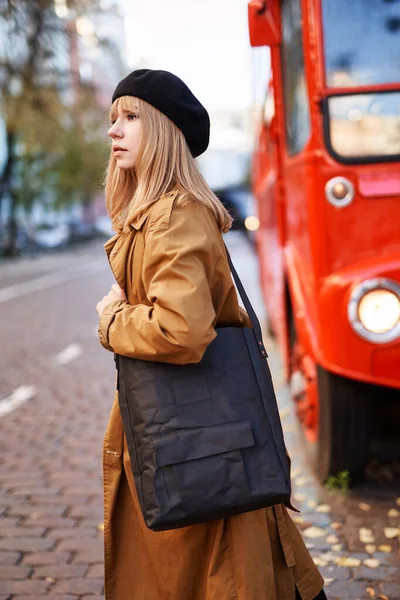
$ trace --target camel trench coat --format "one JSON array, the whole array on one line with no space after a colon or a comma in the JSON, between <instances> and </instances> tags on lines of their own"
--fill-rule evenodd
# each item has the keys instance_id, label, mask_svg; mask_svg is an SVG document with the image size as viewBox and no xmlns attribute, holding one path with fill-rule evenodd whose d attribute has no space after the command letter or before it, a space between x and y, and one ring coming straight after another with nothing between
<instances>
[{"instance_id":1,"label":"camel trench coat","mask_svg":"<svg viewBox=\"0 0 400 600\"><path fill-rule=\"evenodd\" d=\"M105 434L103 456L104 491L105 600L295 600L295 584L304 600L312 600L323 588L323 581L285 507L280 505L224 519L171 531L153 532L146 527L139 506L116 394ZM136 358L181 364L199 362L208 345L214 338L216 325L251 326L247 314L239 306L226 257L222 236L211 211L197 201L182 204L175 191L163 196L133 223L129 233L116 234L104 246L116 280L126 293L127 301L113 301L103 310L99 327L100 342L109 351Z\"/></svg>"}]
</instances>

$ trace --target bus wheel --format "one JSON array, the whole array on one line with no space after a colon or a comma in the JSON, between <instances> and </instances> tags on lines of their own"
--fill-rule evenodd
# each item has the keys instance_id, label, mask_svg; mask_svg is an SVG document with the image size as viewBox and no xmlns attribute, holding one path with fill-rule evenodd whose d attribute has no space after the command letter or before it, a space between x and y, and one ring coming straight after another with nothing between
<instances>
[{"instance_id":1,"label":"bus wheel","mask_svg":"<svg viewBox=\"0 0 400 600\"><path fill-rule=\"evenodd\" d=\"M300 424L307 455L315 473L320 481L324 481L331 475L335 475L343 471L348 471L353 482L363 477L365 467L368 461L373 429L373 408L372 387L367 384L344 378L334 374L317 365L310 356L307 356L298 340L293 320L290 320L289 331L291 351L290 372L290 389L298 420Z\"/></svg>"},{"instance_id":2,"label":"bus wheel","mask_svg":"<svg viewBox=\"0 0 400 600\"><path fill-rule=\"evenodd\" d=\"M373 428L371 388L367 384L344 378L317 366L318 405L318 433L315 445L311 450L314 467L318 477L322 481L326 480L328 476L344 471L348 471L353 481L362 478L369 456Z\"/></svg>"}]
</instances>

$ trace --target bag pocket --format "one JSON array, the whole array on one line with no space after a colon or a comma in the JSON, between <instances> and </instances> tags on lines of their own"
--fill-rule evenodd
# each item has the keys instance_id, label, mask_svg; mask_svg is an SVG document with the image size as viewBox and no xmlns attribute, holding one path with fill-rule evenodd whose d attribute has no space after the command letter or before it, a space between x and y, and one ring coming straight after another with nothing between
<instances>
[{"instance_id":1,"label":"bag pocket","mask_svg":"<svg viewBox=\"0 0 400 600\"><path fill-rule=\"evenodd\" d=\"M250 423L246 420L205 427L198 427L176 431L155 441L155 449L157 465L163 472L172 508L179 507L187 514L199 514L211 511L216 507L228 506L248 497L251 493L242 453L243 450L253 447L255 443Z\"/></svg>"}]
</instances>

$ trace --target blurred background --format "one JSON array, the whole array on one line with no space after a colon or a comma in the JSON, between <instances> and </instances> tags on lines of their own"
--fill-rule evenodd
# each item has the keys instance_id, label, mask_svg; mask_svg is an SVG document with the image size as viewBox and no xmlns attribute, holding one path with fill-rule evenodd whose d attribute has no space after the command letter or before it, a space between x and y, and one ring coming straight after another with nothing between
<instances>
[{"instance_id":1,"label":"blurred background","mask_svg":"<svg viewBox=\"0 0 400 600\"><path fill-rule=\"evenodd\" d=\"M27 600L57 594L76 600L103 598L103 552L102 441L114 394L115 371L113 356L99 345L96 305L115 283L102 244L113 234L106 211L102 183L109 153L108 113L115 85L135 68L166 69L181 77L211 113L210 148L196 160L206 180L235 217L233 229L225 238L242 281L261 320L288 451L292 458L293 503L302 513L291 513L324 577L329 600L400 600L400 450L399 439L400 275L399 80L400 0L357 0L352 1L286 0L253 1L250 27L246 0L0 0L0 385L0 600ZM316 20L307 6L323 11Z\"/></svg>"},{"instance_id":2,"label":"blurred background","mask_svg":"<svg viewBox=\"0 0 400 600\"><path fill-rule=\"evenodd\" d=\"M106 134L111 96L118 81L135 68L159 68L172 71L184 80L210 112L212 125L209 151L199 158L199 166L213 190L222 195L237 217L236 226L243 227L246 216L253 211L251 196L242 189L249 181L249 160L253 135L255 88L252 84L251 63L256 56L250 52L247 27L247 3L243 0L214 2L207 0L199 7L178 0L135 3L121 0L5 0L0 3L1 44L0 49L0 256L21 256L91 238L96 234L112 234L105 210L101 186L109 145ZM257 51L268 62L268 49L264 48ZM256 78L261 95L265 86L261 78Z\"/></svg>"}]
</instances>

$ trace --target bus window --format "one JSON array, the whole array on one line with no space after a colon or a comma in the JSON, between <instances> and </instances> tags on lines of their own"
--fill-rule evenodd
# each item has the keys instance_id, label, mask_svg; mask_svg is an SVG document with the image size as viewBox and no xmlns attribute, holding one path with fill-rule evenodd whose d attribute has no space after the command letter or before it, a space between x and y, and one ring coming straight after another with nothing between
<instances>
[{"instance_id":1,"label":"bus window","mask_svg":"<svg viewBox=\"0 0 400 600\"><path fill-rule=\"evenodd\" d=\"M400 153L400 92L378 92L380 93L354 94L330 97L327 101L328 119L326 130L326 134L331 151L337 158L357 162L357 158L363 161L390 157L398 160Z\"/></svg>"},{"instance_id":2,"label":"bus window","mask_svg":"<svg viewBox=\"0 0 400 600\"><path fill-rule=\"evenodd\" d=\"M400 0L322 0L323 27L326 77L327 86L332 88L339 87L354 87L364 85L376 85L390 83L396 83L400 81Z\"/></svg>"},{"instance_id":3,"label":"bus window","mask_svg":"<svg viewBox=\"0 0 400 600\"><path fill-rule=\"evenodd\" d=\"M308 140L310 132L310 121L308 100L305 79L304 57L302 39L302 24L300 0L282 0L281 8L282 22L282 58L283 80L287 145L289 154L295 154L303 149Z\"/></svg>"},{"instance_id":4,"label":"bus window","mask_svg":"<svg viewBox=\"0 0 400 600\"><path fill-rule=\"evenodd\" d=\"M264 105L263 114L263 120L265 124L269 126L270 125L272 120L275 115L275 105L273 93L271 89L269 89L267 93Z\"/></svg>"}]
</instances>

